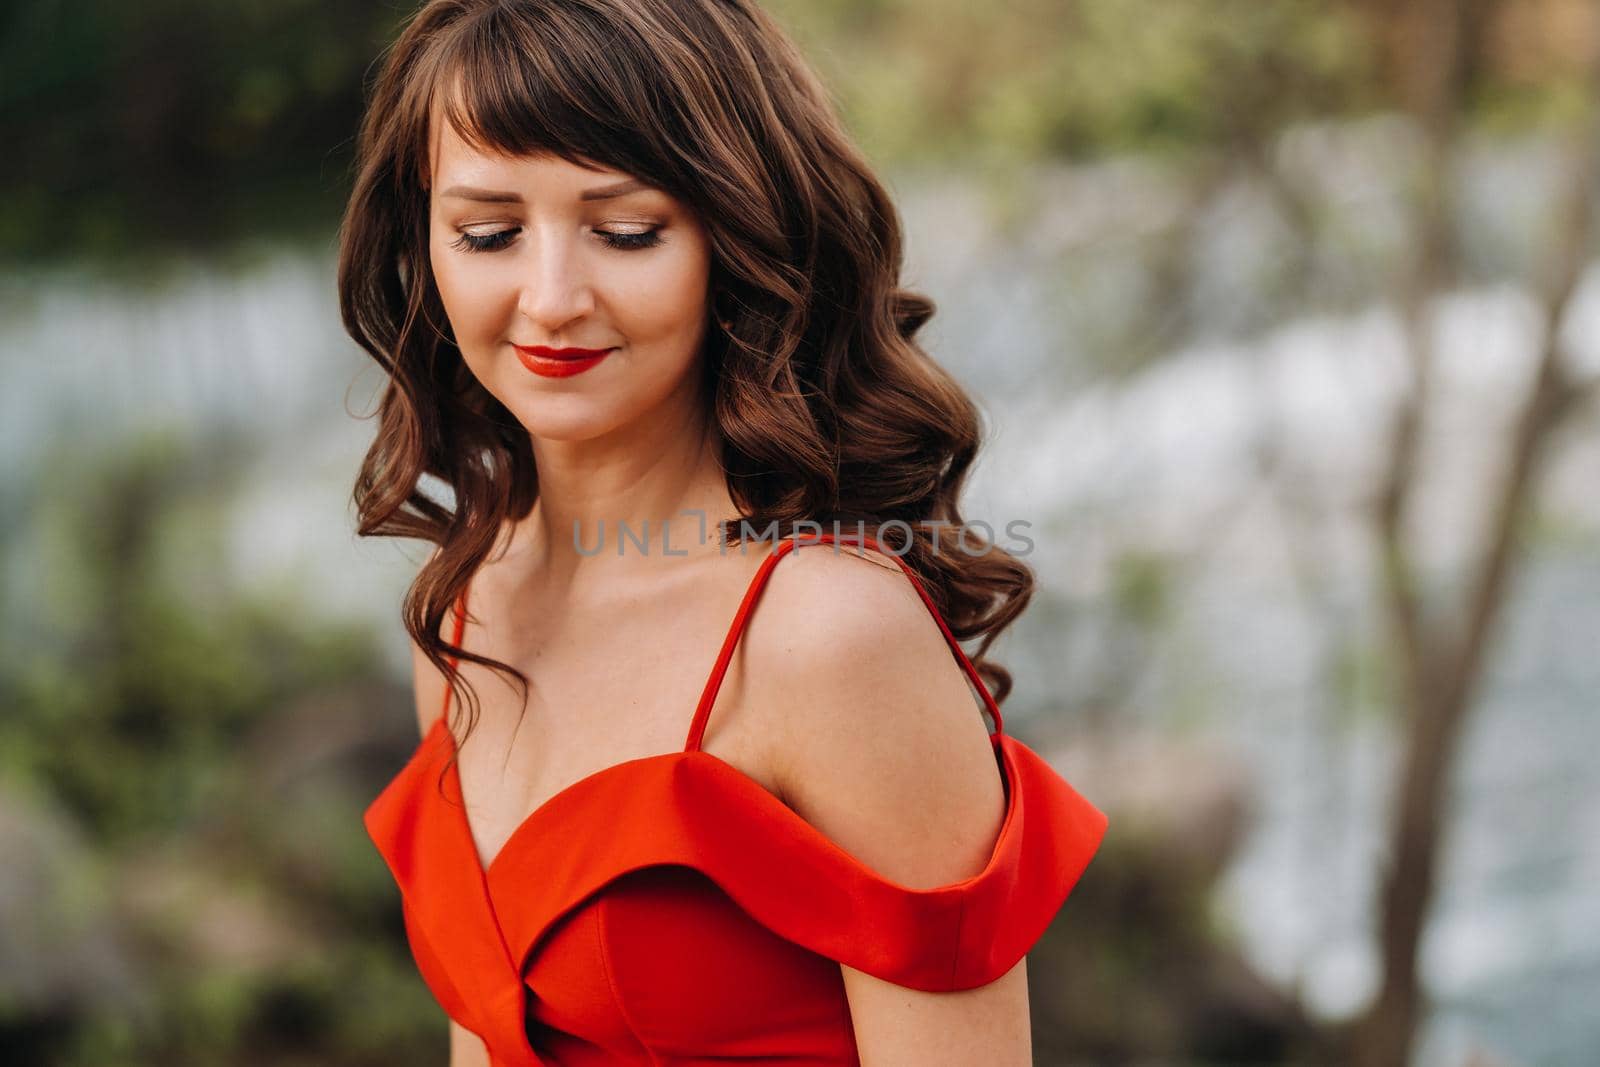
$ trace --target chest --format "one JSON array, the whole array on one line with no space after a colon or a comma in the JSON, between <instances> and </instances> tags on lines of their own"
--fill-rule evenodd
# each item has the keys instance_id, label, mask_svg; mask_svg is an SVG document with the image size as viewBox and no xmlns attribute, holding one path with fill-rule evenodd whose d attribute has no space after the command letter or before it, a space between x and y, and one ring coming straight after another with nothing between
<instances>
[{"instance_id":1,"label":"chest","mask_svg":"<svg viewBox=\"0 0 1600 1067\"><path fill-rule=\"evenodd\" d=\"M589 611L544 612L485 594L477 599L479 625L468 624L462 643L469 650L510 664L528 676L526 701L512 678L471 662L460 667L477 696L478 718L470 735L459 745L457 767L475 847L486 866L529 815L581 781L619 763L682 750L722 644L739 593L704 589L674 598L621 598ZM740 655L742 643L727 666L700 748L728 762L776 794L779 788L770 769L768 734L772 702Z\"/></svg>"},{"instance_id":2,"label":"chest","mask_svg":"<svg viewBox=\"0 0 1600 1067\"><path fill-rule=\"evenodd\" d=\"M771 931L743 910L703 873L684 866L662 865L636 870L615 880L556 922L536 947L523 978L528 986L527 1022L530 1041L554 1063L681 1062L672 1053L693 1049L696 1062L772 1060L838 1067L859 1063L840 965Z\"/></svg>"}]
</instances>

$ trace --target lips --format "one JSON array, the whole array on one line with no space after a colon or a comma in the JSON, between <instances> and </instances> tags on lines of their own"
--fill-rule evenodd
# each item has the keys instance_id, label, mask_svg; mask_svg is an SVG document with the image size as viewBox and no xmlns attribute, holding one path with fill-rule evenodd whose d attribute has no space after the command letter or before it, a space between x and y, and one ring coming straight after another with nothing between
<instances>
[{"instance_id":1,"label":"lips","mask_svg":"<svg viewBox=\"0 0 1600 1067\"><path fill-rule=\"evenodd\" d=\"M606 353L610 349L558 348L552 348L545 346L519 346L515 346L519 351L536 356L551 359L576 359L597 357Z\"/></svg>"},{"instance_id":2,"label":"lips","mask_svg":"<svg viewBox=\"0 0 1600 1067\"><path fill-rule=\"evenodd\" d=\"M520 362L529 370L544 377L563 377L580 373L598 364L613 349L553 348L546 346L530 346L514 345Z\"/></svg>"}]
</instances>

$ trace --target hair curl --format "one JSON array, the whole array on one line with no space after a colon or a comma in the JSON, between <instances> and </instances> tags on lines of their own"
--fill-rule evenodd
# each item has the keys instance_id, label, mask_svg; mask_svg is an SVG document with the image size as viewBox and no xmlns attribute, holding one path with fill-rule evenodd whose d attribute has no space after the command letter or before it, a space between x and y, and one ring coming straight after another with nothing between
<instances>
[{"instance_id":1,"label":"hair curl","mask_svg":"<svg viewBox=\"0 0 1600 1067\"><path fill-rule=\"evenodd\" d=\"M983 636L972 660L998 703L1012 688L1010 673L983 654L1031 599L1032 569L991 542L954 544L960 494L980 444L979 410L958 382L913 341L936 307L926 296L899 287L903 235L895 206L843 128L822 84L783 30L751 0L431 0L415 13L381 58L357 140L353 188L341 226L337 283L344 328L387 373L377 432L353 486L360 535L422 539L438 546L405 594L405 628L458 695L471 691L449 656L529 680L512 666L468 652L441 637L443 619L492 549L504 522L528 515L539 486L528 433L468 370L454 342L428 262L429 127L436 107L468 144L516 155L547 153L584 165L600 164L645 179L695 209L712 245L711 312L728 327L707 332L703 383L730 495L749 526L790 536L803 522L863 529L881 542L881 525L896 519L917 531L902 552L958 640ZM421 491L427 474L454 492L449 507ZM720 530L724 545L742 542L736 521Z\"/></svg>"}]
</instances>

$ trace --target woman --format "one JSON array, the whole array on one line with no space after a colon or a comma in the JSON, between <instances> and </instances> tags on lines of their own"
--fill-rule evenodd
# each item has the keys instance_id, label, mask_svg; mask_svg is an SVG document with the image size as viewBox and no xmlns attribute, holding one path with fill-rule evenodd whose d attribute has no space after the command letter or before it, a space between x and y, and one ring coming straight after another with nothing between
<instances>
[{"instance_id":1,"label":"woman","mask_svg":"<svg viewBox=\"0 0 1600 1067\"><path fill-rule=\"evenodd\" d=\"M406 598L422 745L367 812L367 827L401 887L407 935L423 976L450 1018L452 1065L777 1060L810 1064L1030 1063L1025 957L1098 847L1105 818L1000 725L1010 677L981 653L1027 603L1032 575L1021 562L963 527L956 502L979 443L974 404L912 341L933 305L898 286L902 240L893 205L844 133L813 73L753 0L434 0L415 14L385 58L358 141L358 174L341 237L340 298L347 329L391 378L356 493L361 533L423 538L436 546ZM451 490L447 504L423 492L426 474ZM956 639L983 636L975 664ZM995 722L988 732L968 680Z\"/></svg>"}]
</instances>

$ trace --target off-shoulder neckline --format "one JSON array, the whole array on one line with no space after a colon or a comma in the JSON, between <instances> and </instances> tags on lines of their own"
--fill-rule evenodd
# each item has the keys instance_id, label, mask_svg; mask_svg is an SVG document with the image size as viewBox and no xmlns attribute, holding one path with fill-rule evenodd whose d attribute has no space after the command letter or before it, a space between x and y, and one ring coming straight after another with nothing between
<instances>
[{"instance_id":1,"label":"off-shoulder neckline","mask_svg":"<svg viewBox=\"0 0 1600 1067\"><path fill-rule=\"evenodd\" d=\"M917 890L877 873L734 764L702 749L664 752L612 764L575 781L529 813L485 869L479 864L447 759L449 734L436 723L364 817L370 834L399 885L413 937L448 944L460 961L448 971L478 1000L520 997L521 977L550 929L607 885L638 870L665 865L688 867L704 875L758 923L812 951L886 980L928 991L970 988L1003 974L1042 932L1097 848L1107 820L1037 754L1010 734L990 734L1005 790L1005 814L979 871L966 879Z\"/></svg>"},{"instance_id":2,"label":"off-shoulder neckline","mask_svg":"<svg viewBox=\"0 0 1600 1067\"><path fill-rule=\"evenodd\" d=\"M965 879L920 890L898 884L875 871L806 819L749 773L704 748L672 750L628 759L606 765L566 785L528 812L518 823L486 864L478 852L466 810L455 761L449 761L444 771L453 802L446 804L457 829L473 845L472 852L482 878L489 883L534 833L553 808L572 806L574 796L586 788L625 772L672 761L701 762L732 778L778 818L792 820L802 837L812 841L888 887L912 894L957 890L984 877L995 861L1016 809L1015 784L1000 741L1010 736L997 729L989 734L1007 803L1001 825L981 871ZM441 714L423 739L408 764L419 760L430 743L440 745L447 760L456 751L454 735Z\"/></svg>"}]
</instances>

